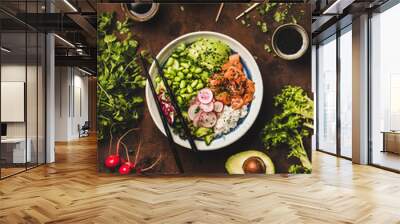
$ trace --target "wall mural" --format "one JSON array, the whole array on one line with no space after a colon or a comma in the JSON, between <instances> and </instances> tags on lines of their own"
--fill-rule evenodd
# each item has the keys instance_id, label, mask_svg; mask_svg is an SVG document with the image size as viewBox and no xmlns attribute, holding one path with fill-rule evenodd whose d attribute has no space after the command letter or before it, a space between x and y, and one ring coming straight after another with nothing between
<instances>
[{"instance_id":1,"label":"wall mural","mask_svg":"<svg viewBox=\"0 0 400 224\"><path fill-rule=\"evenodd\" d=\"M242 174L311 173L311 137L313 133L313 105L311 89L311 12L308 4L279 4L275 3L245 4L166 4L146 3L112 4L98 4L98 100L97 105L98 127L98 167L100 172L149 175L172 174Z\"/></svg>"}]
</instances>

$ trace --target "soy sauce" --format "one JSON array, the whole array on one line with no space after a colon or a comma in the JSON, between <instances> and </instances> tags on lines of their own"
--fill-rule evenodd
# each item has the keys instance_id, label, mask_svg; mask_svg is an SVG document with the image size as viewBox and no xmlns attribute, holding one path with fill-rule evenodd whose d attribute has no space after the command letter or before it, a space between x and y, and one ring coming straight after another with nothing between
<instances>
[{"instance_id":1,"label":"soy sauce","mask_svg":"<svg viewBox=\"0 0 400 224\"><path fill-rule=\"evenodd\" d=\"M276 45L282 53L289 55L295 54L296 53L301 49L303 42L302 36L301 35L298 31L293 28L284 28L286 29L279 30L276 35Z\"/></svg>"},{"instance_id":2,"label":"soy sauce","mask_svg":"<svg viewBox=\"0 0 400 224\"><path fill-rule=\"evenodd\" d=\"M144 14L148 12L152 7L152 4L150 3L132 3L127 5L128 9L133 12L139 14Z\"/></svg>"}]
</instances>

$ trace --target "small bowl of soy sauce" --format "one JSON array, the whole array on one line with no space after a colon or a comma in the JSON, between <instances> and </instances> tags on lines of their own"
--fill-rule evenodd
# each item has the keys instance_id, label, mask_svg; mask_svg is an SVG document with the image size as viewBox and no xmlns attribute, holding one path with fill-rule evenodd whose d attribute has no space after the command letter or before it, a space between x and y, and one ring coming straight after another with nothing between
<instances>
[{"instance_id":1,"label":"small bowl of soy sauce","mask_svg":"<svg viewBox=\"0 0 400 224\"><path fill-rule=\"evenodd\" d=\"M135 21L140 22L144 22L149 20L155 16L159 9L159 3L149 3L143 2L141 3L122 3L122 8L125 13L132 19Z\"/></svg>"},{"instance_id":2,"label":"small bowl of soy sauce","mask_svg":"<svg viewBox=\"0 0 400 224\"><path fill-rule=\"evenodd\" d=\"M272 47L275 53L280 57L286 60L295 60L303 56L306 52L309 46L309 38L307 33L305 29L301 26L293 23L288 23L290 24L285 24L278 27L274 32L272 38Z\"/></svg>"}]
</instances>

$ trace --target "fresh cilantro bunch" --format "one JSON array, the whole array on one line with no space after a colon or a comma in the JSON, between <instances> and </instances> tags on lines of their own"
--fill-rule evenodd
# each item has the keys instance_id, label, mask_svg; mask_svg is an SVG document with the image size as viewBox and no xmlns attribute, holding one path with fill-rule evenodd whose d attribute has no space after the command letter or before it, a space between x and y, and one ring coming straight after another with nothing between
<instances>
[{"instance_id":1,"label":"fresh cilantro bunch","mask_svg":"<svg viewBox=\"0 0 400 224\"><path fill-rule=\"evenodd\" d=\"M99 15L97 24L98 28L98 37L97 44L98 48L97 63L98 75L97 90L98 140L102 141L109 132L111 127L113 133L120 133L128 128L136 125L138 120L143 100L141 92L145 85L145 80L141 75L141 68L136 61L138 42L133 39L128 20L122 21L116 21L114 14L110 13L104 13Z\"/></svg>"},{"instance_id":2,"label":"fresh cilantro bunch","mask_svg":"<svg viewBox=\"0 0 400 224\"><path fill-rule=\"evenodd\" d=\"M287 157L294 157L299 159L301 165L291 165L289 168L289 173L310 173L312 169L312 165L307 155L303 142L303 138L310 136L313 126L313 102L301 88L296 86L285 86L280 94L275 97L274 106L278 107L282 109L282 113L275 115L272 119L265 127L262 134L262 139L267 150L282 145L287 145L291 150Z\"/></svg>"}]
</instances>

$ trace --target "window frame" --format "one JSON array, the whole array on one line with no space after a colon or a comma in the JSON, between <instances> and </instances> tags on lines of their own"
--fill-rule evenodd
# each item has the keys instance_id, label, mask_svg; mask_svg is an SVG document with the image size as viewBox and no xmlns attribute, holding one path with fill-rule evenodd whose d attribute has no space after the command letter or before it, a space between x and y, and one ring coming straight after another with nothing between
<instances>
[{"instance_id":1,"label":"window frame","mask_svg":"<svg viewBox=\"0 0 400 224\"><path fill-rule=\"evenodd\" d=\"M340 40L341 36L348 32L351 32L352 22L342 28L337 30L336 32L324 39L319 41L316 45L316 114L318 114L320 109L318 97L321 90L319 88L320 77L319 70L320 65L319 64L319 53L318 49L322 43L332 41L336 41L336 153L329 152L325 150L320 148L318 131L319 127L318 116L316 116L316 122L315 120L317 130L316 133L316 151L322 152L331 155L348 160L352 160L352 158L342 155L341 150L341 133L340 102L341 104L340 93L341 70L340 63L341 58L340 51Z\"/></svg>"}]
</instances>

